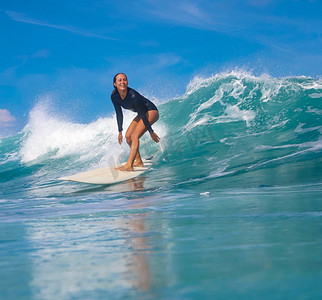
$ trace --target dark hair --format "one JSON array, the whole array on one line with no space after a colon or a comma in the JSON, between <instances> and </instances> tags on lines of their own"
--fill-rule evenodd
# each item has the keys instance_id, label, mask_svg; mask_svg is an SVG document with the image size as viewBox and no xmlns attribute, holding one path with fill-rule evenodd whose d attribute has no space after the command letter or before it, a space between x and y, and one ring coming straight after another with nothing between
<instances>
[{"instance_id":1,"label":"dark hair","mask_svg":"<svg viewBox=\"0 0 322 300\"><path fill-rule=\"evenodd\" d=\"M113 81L113 87L116 88L114 85L115 82L116 84L116 77L121 74L125 75L127 79L127 75L125 73L119 72L121 73L118 73L114 76Z\"/></svg>"}]
</instances>

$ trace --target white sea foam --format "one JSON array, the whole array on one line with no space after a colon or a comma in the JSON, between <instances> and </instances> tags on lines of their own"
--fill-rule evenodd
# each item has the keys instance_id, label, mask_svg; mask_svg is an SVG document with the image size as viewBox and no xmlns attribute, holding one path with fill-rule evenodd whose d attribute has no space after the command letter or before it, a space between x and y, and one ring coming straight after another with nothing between
<instances>
[{"instance_id":1,"label":"white sea foam","mask_svg":"<svg viewBox=\"0 0 322 300\"><path fill-rule=\"evenodd\" d=\"M199 125L205 125L217 123L224 123L238 121L240 120L245 121L247 126L251 126L251 122L255 119L257 111L251 108L244 109L249 106L248 101L251 105L253 100L257 100L252 104L262 103L292 97L291 100L296 95L300 95L305 90L313 90L309 97L315 99L320 99L322 94L317 91L322 88L322 81L306 77L274 78L266 74L256 77L242 70L235 70L231 72L223 72L206 78L197 76L191 81L187 87L187 91L183 99L183 101L196 91L210 86L214 83L215 94L209 99L201 103L195 110L191 112L189 119L184 129L188 131ZM225 113L216 117L207 110L216 103L220 103L223 107ZM308 112L320 115L321 111L313 107L308 107ZM283 126L289 121L275 122L270 128ZM235 98L237 104L233 103ZM281 99L279 95L284 95Z\"/></svg>"},{"instance_id":2,"label":"white sea foam","mask_svg":"<svg viewBox=\"0 0 322 300\"><path fill-rule=\"evenodd\" d=\"M242 110L236 105L232 105L234 106L228 106L225 111L225 112L227 115L228 119L232 120L237 121L241 120L246 122L247 126L249 126L251 121L255 119L256 114L254 111L250 110Z\"/></svg>"},{"instance_id":3,"label":"white sea foam","mask_svg":"<svg viewBox=\"0 0 322 300\"><path fill-rule=\"evenodd\" d=\"M229 74L219 74L206 79L198 77L195 77L193 81L188 85L188 89L186 97L198 89L209 85L216 80L222 79L228 76L236 76L232 80L227 83L222 83L215 92L215 95L208 100L200 104L196 110L190 114L189 120L185 127L185 131L189 131L193 128L199 125L207 125L210 121L216 120L215 123L223 123L240 120L245 121L247 126L250 126L250 121L254 120L256 115L254 111L250 110L241 109L237 106L244 102L244 94L246 87L242 81L246 78L253 77L246 73L238 73L234 72ZM224 107L226 107L224 116L214 117L206 114L202 116L203 111L209 108L218 102ZM223 100L225 98L229 99L231 97L238 101L238 105L231 105Z\"/></svg>"},{"instance_id":4,"label":"white sea foam","mask_svg":"<svg viewBox=\"0 0 322 300\"><path fill-rule=\"evenodd\" d=\"M322 110L314 108L312 106L308 106L306 112L308 113L312 113L318 115L322 115Z\"/></svg>"},{"instance_id":5,"label":"white sea foam","mask_svg":"<svg viewBox=\"0 0 322 300\"><path fill-rule=\"evenodd\" d=\"M299 123L299 125L295 128L294 132L300 134L301 134L317 130L321 132L319 133L322 133L322 126L318 126L305 128L302 127L306 125L305 123Z\"/></svg>"},{"instance_id":6,"label":"white sea foam","mask_svg":"<svg viewBox=\"0 0 322 300\"><path fill-rule=\"evenodd\" d=\"M313 93L309 95L309 97L315 99L322 98L322 93Z\"/></svg>"},{"instance_id":7,"label":"white sea foam","mask_svg":"<svg viewBox=\"0 0 322 300\"><path fill-rule=\"evenodd\" d=\"M208 192L201 192L200 195L202 196L206 196L210 195L210 192L206 191Z\"/></svg>"},{"instance_id":8,"label":"white sea foam","mask_svg":"<svg viewBox=\"0 0 322 300\"><path fill-rule=\"evenodd\" d=\"M299 84L302 89L307 90L317 90L322 89L322 80L315 80L317 81L307 82Z\"/></svg>"},{"instance_id":9,"label":"white sea foam","mask_svg":"<svg viewBox=\"0 0 322 300\"><path fill-rule=\"evenodd\" d=\"M225 172L225 171L229 166L230 165L226 164L224 165L223 165L218 168L210 173L207 177L208 178L216 178L224 176L231 174L235 173L233 172L235 171L231 171Z\"/></svg>"},{"instance_id":10,"label":"white sea foam","mask_svg":"<svg viewBox=\"0 0 322 300\"><path fill-rule=\"evenodd\" d=\"M30 113L29 121L24 130L25 136L20 153L23 162L28 162L50 153L56 157L62 157L68 155L73 155L77 154L82 159L86 159L90 149L95 149L104 144L104 140L112 138L113 131L117 131L113 122L113 118L100 119L90 124L79 124L67 121L51 113L48 106L49 102L45 101L37 104Z\"/></svg>"}]
</instances>

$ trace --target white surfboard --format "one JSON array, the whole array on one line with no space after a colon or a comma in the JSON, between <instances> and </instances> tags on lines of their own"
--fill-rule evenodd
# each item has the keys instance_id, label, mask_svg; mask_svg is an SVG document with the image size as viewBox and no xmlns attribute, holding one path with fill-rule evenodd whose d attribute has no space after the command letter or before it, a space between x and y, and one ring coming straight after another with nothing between
<instances>
[{"instance_id":1,"label":"white surfboard","mask_svg":"<svg viewBox=\"0 0 322 300\"><path fill-rule=\"evenodd\" d=\"M142 174L148 170L152 165L152 161L144 161L144 167L134 167L134 171L121 171L115 170L115 167L105 167L92 170L65 177L58 178L58 180L79 182L93 184L101 184L99 185L108 184L112 184L117 183L131 179L132 179Z\"/></svg>"}]
</instances>

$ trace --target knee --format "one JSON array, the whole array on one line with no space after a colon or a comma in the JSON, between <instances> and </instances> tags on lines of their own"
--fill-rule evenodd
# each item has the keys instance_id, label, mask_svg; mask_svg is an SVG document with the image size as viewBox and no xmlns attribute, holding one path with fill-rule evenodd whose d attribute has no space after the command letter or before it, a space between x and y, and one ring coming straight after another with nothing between
<instances>
[{"instance_id":1,"label":"knee","mask_svg":"<svg viewBox=\"0 0 322 300\"><path fill-rule=\"evenodd\" d=\"M130 139L132 144L132 142L137 142L139 140L139 136L134 133L132 133Z\"/></svg>"},{"instance_id":2,"label":"knee","mask_svg":"<svg viewBox=\"0 0 322 300\"><path fill-rule=\"evenodd\" d=\"M132 141L131 135L127 134L125 136L126 142L130 145Z\"/></svg>"}]
</instances>

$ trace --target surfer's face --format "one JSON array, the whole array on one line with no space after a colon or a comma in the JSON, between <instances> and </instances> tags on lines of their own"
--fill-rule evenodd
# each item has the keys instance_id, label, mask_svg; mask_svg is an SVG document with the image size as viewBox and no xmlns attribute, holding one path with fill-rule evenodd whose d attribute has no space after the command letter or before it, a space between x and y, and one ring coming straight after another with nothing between
<instances>
[{"instance_id":1,"label":"surfer's face","mask_svg":"<svg viewBox=\"0 0 322 300\"><path fill-rule=\"evenodd\" d=\"M123 91L127 90L128 83L126 75L121 73L122 74L118 74L114 83L114 85L118 90L119 91Z\"/></svg>"}]
</instances>

